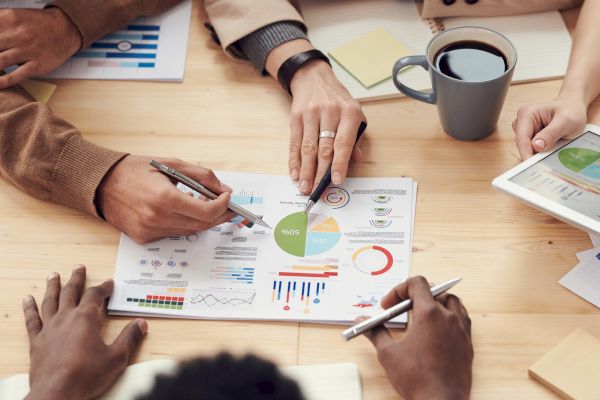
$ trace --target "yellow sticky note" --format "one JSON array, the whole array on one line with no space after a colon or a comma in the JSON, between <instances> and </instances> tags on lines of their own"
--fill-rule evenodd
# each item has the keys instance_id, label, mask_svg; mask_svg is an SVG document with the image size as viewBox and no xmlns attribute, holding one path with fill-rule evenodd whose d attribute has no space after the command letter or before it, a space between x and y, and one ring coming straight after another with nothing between
<instances>
[{"instance_id":1,"label":"yellow sticky note","mask_svg":"<svg viewBox=\"0 0 600 400\"><path fill-rule=\"evenodd\" d=\"M380 28L363 36L357 38L329 52L329 55L360 82L364 86L368 88L391 77L392 68L395 61L400 58L411 54L412 52L383 28Z\"/></svg>"},{"instance_id":2,"label":"yellow sticky note","mask_svg":"<svg viewBox=\"0 0 600 400\"><path fill-rule=\"evenodd\" d=\"M565 399L590 400L600 399L600 344L600 340L582 329L577 329L529 368L529 375L543 384Z\"/></svg>"},{"instance_id":3,"label":"yellow sticky note","mask_svg":"<svg viewBox=\"0 0 600 400\"><path fill-rule=\"evenodd\" d=\"M57 87L57 85L45 82L30 79L26 79L19 84L24 89L38 102L47 103Z\"/></svg>"}]
</instances>

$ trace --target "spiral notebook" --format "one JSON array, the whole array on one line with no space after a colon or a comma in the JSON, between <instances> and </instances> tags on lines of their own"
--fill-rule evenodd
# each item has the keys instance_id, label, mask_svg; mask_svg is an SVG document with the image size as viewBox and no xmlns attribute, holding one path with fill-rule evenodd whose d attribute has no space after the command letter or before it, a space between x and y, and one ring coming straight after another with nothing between
<instances>
[{"instance_id":1,"label":"spiral notebook","mask_svg":"<svg viewBox=\"0 0 600 400\"><path fill-rule=\"evenodd\" d=\"M315 46L324 52L328 53L352 41L369 34L378 29L384 29L415 54L423 54L426 46L433 35L446 29L468 25L489 28L502 33L510 39L518 50L518 61L512 81L518 83L561 78L566 71L571 47L571 38L558 11L506 17L465 17L423 20L419 14L416 3L412 0L300 0L299 7L309 29L309 38ZM402 96L393 85L390 78L368 88L364 86L338 63L333 61L333 68L336 75L355 98L365 101ZM430 88L430 80L427 72L420 68L412 68L401 73L402 82L416 89L424 90ZM370 63L375 61L368 59L364 61ZM388 65L391 72L392 65Z\"/></svg>"}]
</instances>

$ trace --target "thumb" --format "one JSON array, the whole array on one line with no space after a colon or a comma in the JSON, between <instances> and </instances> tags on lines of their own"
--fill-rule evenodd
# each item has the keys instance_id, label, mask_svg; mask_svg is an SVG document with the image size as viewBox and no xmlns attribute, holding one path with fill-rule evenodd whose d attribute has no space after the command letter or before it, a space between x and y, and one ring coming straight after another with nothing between
<instances>
[{"instance_id":1,"label":"thumb","mask_svg":"<svg viewBox=\"0 0 600 400\"><path fill-rule=\"evenodd\" d=\"M553 147L560 138L570 133L569 125L567 119L555 116L550 123L533 137L532 143L533 149L537 152L545 151Z\"/></svg>"},{"instance_id":2,"label":"thumb","mask_svg":"<svg viewBox=\"0 0 600 400\"><path fill-rule=\"evenodd\" d=\"M148 323L143 319L137 319L130 322L121 332L110 347L119 360L125 360L127 364L140 345L148 330Z\"/></svg>"}]
</instances>

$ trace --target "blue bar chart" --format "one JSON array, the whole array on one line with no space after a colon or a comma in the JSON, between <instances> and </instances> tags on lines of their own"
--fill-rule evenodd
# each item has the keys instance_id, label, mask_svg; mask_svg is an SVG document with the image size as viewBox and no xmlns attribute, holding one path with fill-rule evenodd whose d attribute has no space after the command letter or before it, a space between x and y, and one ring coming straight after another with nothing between
<instances>
[{"instance_id":1,"label":"blue bar chart","mask_svg":"<svg viewBox=\"0 0 600 400\"><path fill-rule=\"evenodd\" d=\"M182 81L184 72L191 14L191 0L186 0L159 16L139 18L123 28L104 36L76 54L59 68L45 77L51 78L74 79L148 80Z\"/></svg>"}]
</instances>

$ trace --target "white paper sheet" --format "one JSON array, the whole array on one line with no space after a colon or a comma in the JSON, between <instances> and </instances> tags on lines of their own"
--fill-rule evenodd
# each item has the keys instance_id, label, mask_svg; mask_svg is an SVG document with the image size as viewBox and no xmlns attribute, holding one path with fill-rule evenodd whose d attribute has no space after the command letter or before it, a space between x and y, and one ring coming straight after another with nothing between
<instances>
[{"instance_id":1,"label":"white paper sheet","mask_svg":"<svg viewBox=\"0 0 600 400\"><path fill-rule=\"evenodd\" d=\"M596 234L590 233L589 235L593 245L596 247L600 247L600 234Z\"/></svg>"},{"instance_id":2,"label":"white paper sheet","mask_svg":"<svg viewBox=\"0 0 600 400\"><path fill-rule=\"evenodd\" d=\"M600 308L600 247L577 254L580 259L580 263L558 281L563 286L582 298Z\"/></svg>"},{"instance_id":3,"label":"white paper sheet","mask_svg":"<svg viewBox=\"0 0 600 400\"><path fill-rule=\"evenodd\" d=\"M378 311L380 298L393 287L407 278L409 274L416 184L410 178L349 178L342 187L330 187L314 208L307 222L301 215L307 198L301 195L288 177L281 176L220 172L220 180L237 189L232 200L264 218L275 230L255 226L251 229L227 223L206 232L186 237L167 238L147 245L138 245L122 234L115 272L115 290L109 304L110 313L193 318L283 320L349 324L359 315L370 315ZM393 322L406 323L406 314Z\"/></svg>"}]
</instances>

